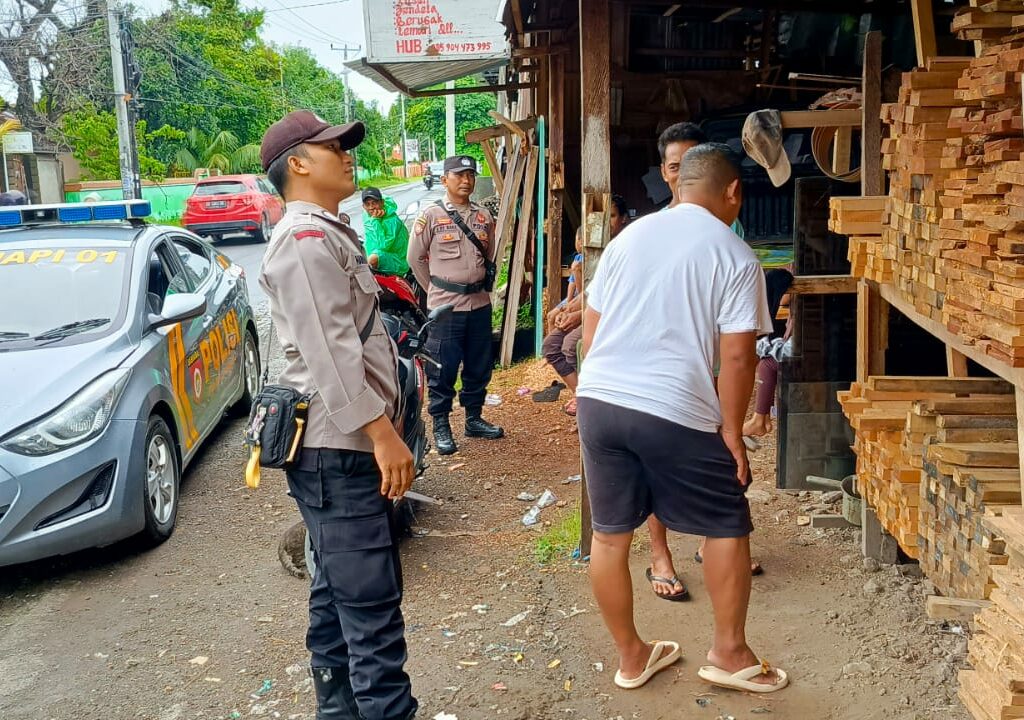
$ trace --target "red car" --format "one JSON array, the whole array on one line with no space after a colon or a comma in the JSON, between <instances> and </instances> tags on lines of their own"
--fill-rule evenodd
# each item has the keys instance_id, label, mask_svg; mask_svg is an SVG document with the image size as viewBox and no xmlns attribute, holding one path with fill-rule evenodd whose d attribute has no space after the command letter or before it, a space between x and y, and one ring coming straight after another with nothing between
<instances>
[{"instance_id":1,"label":"red car","mask_svg":"<svg viewBox=\"0 0 1024 720\"><path fill-rule=\"evenodd\" d=\"M214 242L229 234L244 233L249 234L259 242L268 242L273 227L283 215L283 203L267 179L253 174L208 177L199 181L192 195L187 199L186 207L182 220L185 228Z\"/></svg>"}]
</instances>

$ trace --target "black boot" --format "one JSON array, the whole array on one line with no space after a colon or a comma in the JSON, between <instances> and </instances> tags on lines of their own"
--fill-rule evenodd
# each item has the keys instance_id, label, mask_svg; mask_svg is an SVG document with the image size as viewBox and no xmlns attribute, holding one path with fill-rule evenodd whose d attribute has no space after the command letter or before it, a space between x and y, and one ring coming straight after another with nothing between
<instances>
[{"instance_id":1,"label":"black boot","mask_svg":"<svg viewBox=\"0 0 1024 720\"><path fill-rule=\"evenodd\" d=\"M484 420L481 416L479 411L475 412L468 412L465 425L465 434L467 437L488 439L492 440L504 437L504 433L503 429Z\"/></svg>"},{"instance_id":2,"label":"black boot","mask_svg":"<svg viewBox=\"0 0 1024 720\"><path fill-rule=\"evenodd\" d=\"M325 668L312 668L312 674L317 703L316 720L361 720L352 688L347 668L333 667Z\"/></svg>"},{"instance_id":3,"label":"black boot","mask_svg":"<svg viewBox=\"0 0 1024 720\"><path fill-rule=\"evenodd\" d=\"M450 455L456 453L458 448L454 440L448 416L434 416L433 421L433 429L435 446L439 455Z\"/></svg>"}]
</instances>

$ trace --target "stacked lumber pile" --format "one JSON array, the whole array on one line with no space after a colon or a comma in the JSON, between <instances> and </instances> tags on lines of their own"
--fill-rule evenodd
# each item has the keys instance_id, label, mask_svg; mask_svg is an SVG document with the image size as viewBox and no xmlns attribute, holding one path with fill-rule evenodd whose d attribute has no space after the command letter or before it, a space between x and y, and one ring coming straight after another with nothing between
<instances>
[{"instance_id":1,"label":"stacked lumber pile","mask_svg":"<svg viewBox=\"0 0 1024 720\"><path fill-rule=\"evenodd\" d=\"M851 264L851 274L880 282L891 283L893 279L893 260L883 243L882 236L883 221L887 200L887 196L867 196L863 197L831 197L830 202L829 230L835 233L849 236L848 259Z\"/></svg>"},{"instance_id":2,"label":"stacked lumber pile","mask_svg":"<svg viewBox=\"0 0 1024 720\"><path fill-rule=\"evenodd\" d=\"M941 593L950 597L973 599L988 598L992 589L992 570L1008 560L1002 547L996 543L981 521L986 514L999 515L1006 507L1021 507L1021 495L1018 445L1015 441L999 440L991 442L940 442L936 440L927 446L920 490L918 556L923 571ZM974 415L973 427L958 430L989 431L992 437L1016 436L1016 428L999 428L1014 411L1014 397L1008 395L1006 400L986 404L986 411L1001 411L990 415Z\"/></svg>"},{"instance_id":3,"label":"stacked lumber pile","mask_svg":"<svg viewBox=\"0 0 1024 720\"><path fill-rule=\"evenodd\" d=\"M949 126L960 131L961 137L948 143L946 161L950 168L945 184L943 224L950 242L943 248L943 274L948 283L942 321L968 344L975 344L987 354L1013 367L1024 367L1024 291L1019 284L1024 275L1024 210L1019 206L1024 198L1024 141L1022 137L1020 73L1024 68L1024 39L1011 39L991 47L971 62L960 80L956 98L963 104L951 117Z\"/></svg>"},{"instance_id":4,"label":"stacked lumber pile","mask_svg":"<svg viewBox=\"0 0 1024 720\"><path fill-rule=\"evenodd\" d=\"M955 444L1011 441L1016 439L1014 400L1009 384L997 379L968 379L924 377L872 377L864 384L853 383L850 391L839 393L840 402L855 432L855 450L857 457L857 487L886 530L910 557L920 558L922 543L930 553L937 540L945 549L945 535L938 534L938 524L931 519L936 512L936 499L922 490L922 481L927 482L925 458L931 443ZM983 504L988 496L975 492L970 501Z\"/></svg>"},{"instance_id":5,"label":"stacked lumber pile","mask_svg":"<svg viewBox=\"0 0 1024 720\"><path fill-rule=\"evenodd\" d=\"M1013 28L1015 15L1024 12L1024 3L1019 0L971 0L970 7L963 8L955 14L952 24L952 30L961 40L981 42L985 48L1001 40Z\"/></svg>"},{"instance_id":6,"label":"stacked lumber pile","mask_svg":"<svg viewBox=\"0 0 1024 720\"><path fill-rule=\"evenodd\" d=\"M975 616L974 635L970 638L968 660L974 669L960 671L959 697L976 720L998 720L1024 717L1024 508L1006 508L1000 517L987 517L982 521L994 542L1004 546L1009 560L1006 565L994 568L995 587L991 594L992 603Z\"/></svg>"},{"instance_id":7,"label":"stacked lumber pile","mask_svg":"<svg viewBox=\"0 0 1024 720\"><path fill-rule=\"evenodd\" d=\"M894 285L906 301L914 306L918 313L941 322L946 283L939 266L941 251L948 243L940 226L943 215L942 198L946 181L951 171L945 158L947 142L959 137L960 129L950 127L950 117L961 104L955 95L958 82L968 63L966 59L930 58L926 67L904 74L897 104L883 105L882 120L890 126L890 137L883 141L883 167L891 172L886 225L883 229L884 257L895 260Z\"/></svg>"}]
</instances>

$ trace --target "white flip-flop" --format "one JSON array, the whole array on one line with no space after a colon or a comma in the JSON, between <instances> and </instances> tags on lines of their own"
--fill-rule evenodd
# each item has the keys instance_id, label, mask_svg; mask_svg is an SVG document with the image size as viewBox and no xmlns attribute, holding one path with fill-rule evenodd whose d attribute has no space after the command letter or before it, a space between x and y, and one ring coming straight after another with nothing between
<instances>
[{"instance_id":1,"label":"white flip-flop","mask_svg":"<svg viewBox=\"0 0 1024 720\"><path fill-rule=\"evenodd\" d=\"M626 678L622 675L620 670L615 673L614 681L617 686L624 689L635 689L644 685L656 674L672 665L681 658L681 649L679 644L673 641L658 641L651 644L652 650L644 670L637 678ZM667 647L668 652L664 652Z\"/></svg>"},{"instance_id":2,"label":"white flip-flop","mask_svg":"<svg viewBox=\"0 0 1024 720\"><path fill-rule=\"evenodd\" d=\"M755 693L771 693L785 688L788 684L788 674L780 668L773 668L766 660L761 663L741 670L734 673L730 673L715 666L702 666L698 671L698 677L714 685L721 687ZM752 679L760 675L766 675L774 671L779 681L773 684L768 684L753 682Z\"/></svg>"}]
</instances>

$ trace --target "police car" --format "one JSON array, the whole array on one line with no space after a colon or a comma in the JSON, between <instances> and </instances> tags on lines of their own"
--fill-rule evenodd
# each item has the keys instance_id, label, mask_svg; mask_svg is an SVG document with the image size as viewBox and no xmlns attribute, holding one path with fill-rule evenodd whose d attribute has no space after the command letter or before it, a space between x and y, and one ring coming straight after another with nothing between
<instances>
[{"instance_id":1,"label":"police car","mask_svg":"<svg viewBox=\"0 0 1024 720\"><path fill-rule=\"evenodd\" d=\"M228 409L246 413L261 381L258 337L242 269L191 232L144 223L151 209L145 200L0 208L0 567L103 545L136 535L155 545L169 537L176 522L181 474Z\"/></svg>"}]
</instances>

